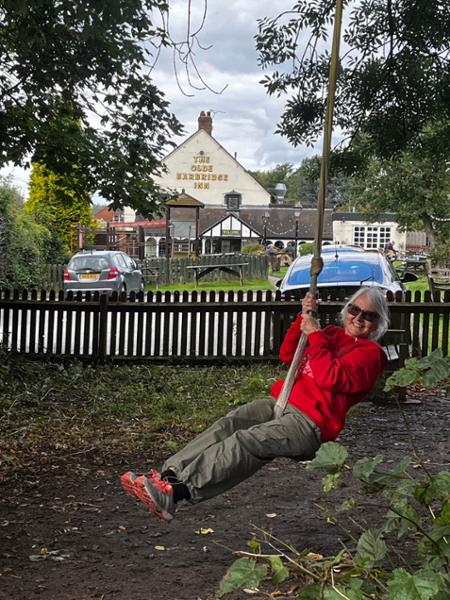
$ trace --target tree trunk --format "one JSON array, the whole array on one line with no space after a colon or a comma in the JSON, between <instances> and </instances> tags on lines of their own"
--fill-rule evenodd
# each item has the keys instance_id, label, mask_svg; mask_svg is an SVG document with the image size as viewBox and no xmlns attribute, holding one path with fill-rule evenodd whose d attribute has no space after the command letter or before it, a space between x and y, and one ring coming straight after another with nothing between
<instances>
[{"instance_id":1,"label":"tree trunk","mask_svg":"<svg viewBox=\"0 0 450 600\"><path fill-rule=\"evenodd\" d=\"M427 236L428 240L430 246L434 246L435 242L436 234L433 227L433 222L431 218L428 214L422 214L420 217L424 225L424 229Z\"/></svg>"}]
</instances>

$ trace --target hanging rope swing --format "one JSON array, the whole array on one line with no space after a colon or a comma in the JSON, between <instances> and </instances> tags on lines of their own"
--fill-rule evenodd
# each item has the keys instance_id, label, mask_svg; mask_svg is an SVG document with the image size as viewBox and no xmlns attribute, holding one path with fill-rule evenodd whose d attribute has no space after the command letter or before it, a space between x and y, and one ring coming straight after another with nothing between
<instances>
[{"instance_id":1,"label":"hanging rope swing","mask_svg":"<svg viewBox=\"0 0 450 600\"><path fill-rule=\"evenodd\" d=\"M333 33L332 50L330 63L328 89L327 102L324 127L323 143L317 213L317 224L314 247L314 253L311 262L310 292L317 296L317 279L323 267L323 261L321 255L324 216L330 151L333 126L333 115L339 55L341 25L342 19L342 0L337 0ZM303 332L275 406L275 416L279 417L283 414L294 383L297 370L307 344L307 337Z\"/></svg>"}]
</instances>

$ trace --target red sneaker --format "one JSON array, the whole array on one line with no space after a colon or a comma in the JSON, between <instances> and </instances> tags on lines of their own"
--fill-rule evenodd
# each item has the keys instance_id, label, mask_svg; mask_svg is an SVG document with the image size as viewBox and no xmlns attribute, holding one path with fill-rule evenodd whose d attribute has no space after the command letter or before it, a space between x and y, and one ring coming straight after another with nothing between
<instances>
[{"instance_id":1,"label":"red sneaker","mask_svg":"<svg viewBox=\"0 0 450 600\"><path fill-rule=\"evenodd\" d=\"M167 522L173 519L175 512L175 503L173 497L173 487L169 482L157 478L149 479L145 476L140 476L134 480L134 484L135 496L143 503L160 519Z\"/></svg>"},{"instance_id":2,"label":"red sneaker","mask_svg":"<svg viewBox=\"0 0 450 600\"><path fill-rule=\"evenodd\" d=\"M120 477L121 484L124 490L131 495L140 500L140 497L135 486L136 479L140 476L133 471L129 471L124 474ZM145 477L151 481L156 480L160 480L160 473L154 469L150 469L147 474L146 472Z\"/></svg>"}]
</instances>

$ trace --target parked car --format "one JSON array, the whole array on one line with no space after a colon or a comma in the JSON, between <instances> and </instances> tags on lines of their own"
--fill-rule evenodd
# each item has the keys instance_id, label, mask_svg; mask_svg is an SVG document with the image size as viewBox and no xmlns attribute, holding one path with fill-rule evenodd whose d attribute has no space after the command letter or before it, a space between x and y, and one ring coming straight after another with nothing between
<instances>
[{"instance_id":1,"label":"parked car","mask_svg":"<svg viewBox=\"0 0 450 600\"><path fill-rule=\"evenodd\" d=\"M318 277L318 288L319 296L323 299L349 298L360 286L375 286L381 288L384 292L390 291L394 293L404 290L403 282L418 280L417 276L412 273L405 273L401 278L385 256L376 251L350 250L338 247L333 251L328 251L323 254L324 267ZM294 291L308 290L310 283L311 254L296 258L289 268L285 276L279 283L279 290L284 293Z\"/></svg>"},{"instance_id":2,"label":"parked car","mask_svg":"<svg viewBox=\"0 0 450 600\"><path fill-rule=\"evenodd\" d=\"M73 255L64 271L64 291L69 291L86 293L87 291L105 293L109 294L113 292L124 293L139 292L144 290L144 279L143 274L134 259L124 252L118 251L83 251Z\"/></svg>"}]
</instances>

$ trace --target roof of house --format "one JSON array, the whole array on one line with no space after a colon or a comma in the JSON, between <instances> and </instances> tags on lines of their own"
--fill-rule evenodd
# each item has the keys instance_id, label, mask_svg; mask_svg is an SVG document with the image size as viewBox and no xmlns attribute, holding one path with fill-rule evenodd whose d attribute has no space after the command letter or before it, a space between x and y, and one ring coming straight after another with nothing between
<instances>
[{"instance_id":1,"label":"roof of house","mask_svg":"<svg viewBox=\"0 0 450 600\"><path fill-rule=\"evenodd\" d=\"M296 230L294 208L288 207L273 206L269 208L261 207L241 210L231 212L223 208L204 208L199 211L199 227L201 236L231 214L262 236L265 232L267 238L291 239L295 237ZM314 239L317 225L317 209L301 209L298 224L298 239ZM177 221L194 220L194 210L189 207L171 207L171 221ZM332 211L327 209L324 216L323 240L332 240ZM165 235L165 221L161 220L143 225L147 229L152 229L152 235ZM263 218L267 212L269 216L265 228Z\"/></svg>"},{"instance_id":2,"label":"roof of house","mask_svg":"<svg viewBox=\"0 0 450 600\"><path fill-rule=\"evenodd\" d=\"M183 191L182 193L175 197L165 202L165 206L176 207L183 207L187 208L196 207L200 207L200 208L204 207L204 203L201 202L197 199Z\"/></svg>"},{"instance_id":3,"label":"roof of house","mask_svg":"<svg viewBox=\"0 0 450 600\"><path fill-rule=\"evenodd\" d=\"M380 223L388 221L391 222L396 221L395 213L382 213L378 215L375 221L370 220L367 214L362 213L358 212L334 212L332 218L333 221L358 221L367 223L368 222L375 222Z\"/></svg>"},{"instance_id":4,"label":"roof of house","mask_svg":"<svg viewBox=\"0 0 450 600\"><path fill-rule=\"evenodd\" d=\"M296 228L294 211L293 207L272 206L238 210L232 213L237 218L263 236L265 228L266 237L273 238L294 238ZM298 238L314 239L317 225L317 209L301 209L298 221ZM224 218L231 212L221 208L206 208L200 211L200 230L202 234L210 229ZM323 239L332 239L332 227L331 210L326 210L324 217ZM264 229L264 218L266 212L269 216Z\"/></svg>"}]
</instances>

